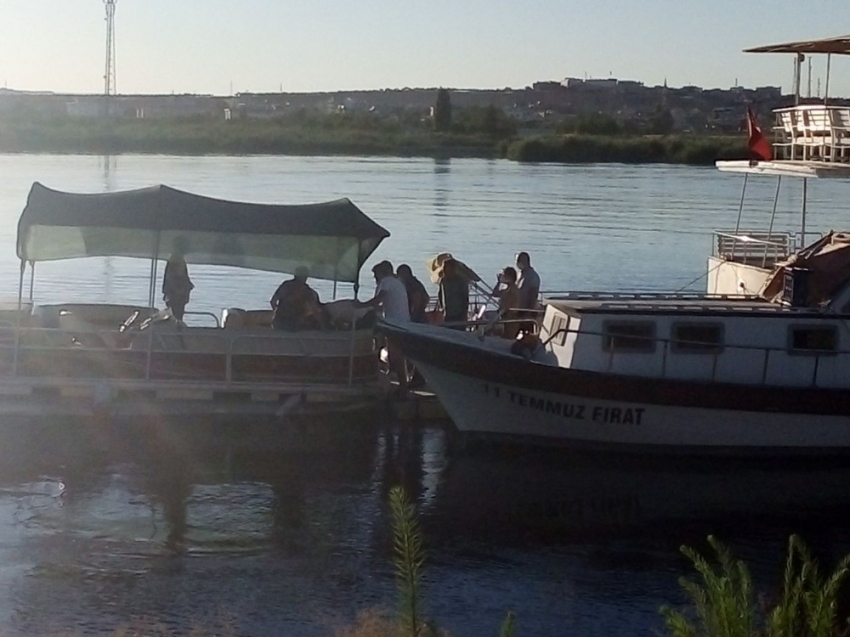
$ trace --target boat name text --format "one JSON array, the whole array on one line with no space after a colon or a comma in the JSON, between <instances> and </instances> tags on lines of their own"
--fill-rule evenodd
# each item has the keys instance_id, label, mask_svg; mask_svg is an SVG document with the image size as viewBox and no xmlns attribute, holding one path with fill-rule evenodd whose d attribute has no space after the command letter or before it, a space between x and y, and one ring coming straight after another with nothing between
<instances>
[{"instance_id":1,"label":"boat name text","mask_svg":"<svg viewBox=\"0 0 850 637\"><path fill-rule=\"evenodd\" d=\"M618 406L587 405L579 403L570 403L532 396L485 382L484 387L485 394L492 396L497 399L507 399L510 403L521 407L576 420L584 420L607 424L641 425L645 409L632 407Z\"/></svg>"}]
</instances>

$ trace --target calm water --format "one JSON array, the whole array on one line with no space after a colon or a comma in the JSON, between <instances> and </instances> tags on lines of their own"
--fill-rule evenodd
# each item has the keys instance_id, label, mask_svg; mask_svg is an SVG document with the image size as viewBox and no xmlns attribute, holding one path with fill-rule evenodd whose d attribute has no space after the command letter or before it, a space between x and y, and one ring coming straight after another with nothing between
<instances>
[{"instance_id":1,"label":"calm water","mask_svg":"<svg viewBox=\"0 0 850 637\"><path fill-rule=\"evenodd\" d=\"M420 504L428 551L425 592L428 613L457 636L495 635L506 610L518 613L520 635L657 635L660 604L682 602L676 578L690 571L677 549L683 542L703 547L706 534L717 533L752 564L760 585L776 581L788 532L798 531L826 558L850 551L850 526L844 513L850 498L850 466L777 471L750 467L670 467L659 462L636 464L515 450L456 452L440 427L418 431L377 420L366 422L302 423L283 432L282 448L248 449L240 432L194 435L185 424L153 422L138 430L118 423L4 423L0 459L0 635L112 634L116 629L162 627L180 634L197 627L247 635L328 635L368 607L392 607L394 589L385 498L390 487L402 483ZM120 190L161 182L212 196L259 201L308 202L347 196L393 233L373 258L410 262L424 278L423 263L436 252L450 250L489 279L521 249L530 251L547 289L677 289L703 274L712 229L734 227L742 180L709 169L651 166L522 166L507 162L326 158L217 158L0 156L0 296L16 295L15 227L31 181L76 191ZM35 300L146 301L148 265L111 259L38 265ZM262 307L279 281L277 276L195 266L193 308ZM846 228L840 184L816 183L810 187L810 226ZM743 226L765 228L773 198L774 181L755 182ZM781 194L775 229L798 230L799 190Z\"/></svg>"}]
</instances>

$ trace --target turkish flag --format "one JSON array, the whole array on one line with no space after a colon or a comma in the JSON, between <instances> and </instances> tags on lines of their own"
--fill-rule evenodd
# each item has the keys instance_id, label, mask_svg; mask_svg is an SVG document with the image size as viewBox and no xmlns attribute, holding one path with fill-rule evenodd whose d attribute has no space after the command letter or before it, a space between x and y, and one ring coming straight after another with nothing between
<instances>
[{"instance_id":1,"label":"turkish flag","mask_svg":"<svg viewBox=\"0 0 850 637\"><path fill-rule=\"evenodd\" d=\"M750 152L751 158L755 160L772 161L772 150L771 145L764 136L749 106L748 105L747 110L748 142L748 147Z\"/></svg>"}]
</instances>

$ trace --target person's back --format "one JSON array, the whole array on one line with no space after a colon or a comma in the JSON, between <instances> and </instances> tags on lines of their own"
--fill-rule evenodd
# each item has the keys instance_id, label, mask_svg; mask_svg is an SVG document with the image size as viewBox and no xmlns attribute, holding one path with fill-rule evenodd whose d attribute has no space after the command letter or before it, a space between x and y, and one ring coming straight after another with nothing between
<instances>
[{"instance_id":1,"label":"person's back","mask_svg":"<svg viewBox=\"0 0 850 637\"><path fill-rule=\"evenodd\" d=\"M383 293L382 300L380 306L383 312L384 318L392 320L405 322L410 321L410 313L408 297L406 287L400 280L393 275L389 274L381 279L378 283L376 290L376 294Z\"/></svg>"},{"instance_id":2,"label":"person's back","mask_svg":"<svg viewBox=\"0 0 850 637\"><path fill-rule=\"evenodd\" d=\"M178 320L183 320L185 307L189 302L191 291L195 288L189 276L186 262L181 254L175 252L167 262L164 271L162 288L163 298L167 307L171 309L174 317Z\"/></svg>"},{"instance_id":3,"label":"person's back","mask_svg":"<svg viewBox=\"0 0 850 637\"><path fill-rule=\"evenodd\" d=\"M295 278L284 282L278 287L270 302L274 310L273 323L273 328L292 331L317 326L318 321L314 320L320 311L318 294L303 280Z\"/></svg>"},{"instance_id":4,"label":"person's back","mask_svg":"<svg viewBox=\"0 0 850 637\"><path fill-rule=\"evenodd\" d=\"M426 312L430 297L424 285L413 275L412 271L408 265L402 264L397 269L397 278L404 284L407 294L411 321L422 323L426 322Z\"/></svg>"},{"instance_id":5,"label":"person's back","mask_svg":"<svg viewBox=\"0 0 850 637\"><path fill-rule=\"evenodd\" d=\"M449 322L464 322L468 320L469 293L469 282L456 269L454 261L445 261L443 275L440 282L440 305L444 312L444 321Z\"/></svg>"}]
</instances>

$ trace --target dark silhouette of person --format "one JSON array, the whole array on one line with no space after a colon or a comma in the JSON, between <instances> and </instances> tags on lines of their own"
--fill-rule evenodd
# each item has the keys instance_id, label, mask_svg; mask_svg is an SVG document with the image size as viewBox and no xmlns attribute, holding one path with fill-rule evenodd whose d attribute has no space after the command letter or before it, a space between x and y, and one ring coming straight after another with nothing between
<instances>
[{"instance_id":1,"label":"dark silhouette of person","mask_svg":"<svg viewBox=\"0 0 850 637\"><path fill-rule=\"evenodd\" d=\"M322 321L322 311L318 293L308 285L309 270L304 266L296 268L293 279L285 281L279 286L270 300L271 307L274 311L272 322L273 329L292 331L320 328Z\"/></svg>"},{"instance_id":2,"label":"dark silhouette of person","mask_svg":"<svg viewBox=\"0 0 850 637\"><path fill-rule=\"evenodd\" d=\"M182 321L186 306L190 299L190 294L194 287L189 276L187 266L182 250L177 249L172 254L165 266L162 287L163 299L166 305L171 311L175 319Z\"/></svg>"},{"instance_id":3,"label":"dark silhouette of person","mask_svg":"<svg viewBox=\"0 0 850 637\"><path fill-rule=\"evenodd\" d=\"M403 264L397 267L396 272L396 276L404 285L407 291L410 315L411 322L423 323L427 322L426 315L426 310L430 301L430 297L426 289L419 279L414 276L409 265Z\"/></svg>"},{"instance_id":4,"label":"dark silhouette of person","mask_svg":"<svg viewBox=\"0 0 850 637\"><path fill-rule=\"evenodd\" d=\"M438 304L444 313L444 321L448 323L455 322L468 322L469 292L469 280L461 273L456 259L448 259L443 263L442 275L440 280ZM458 329L465 329L465 326L454 326Z\"/></svg>"}]
</instances>

